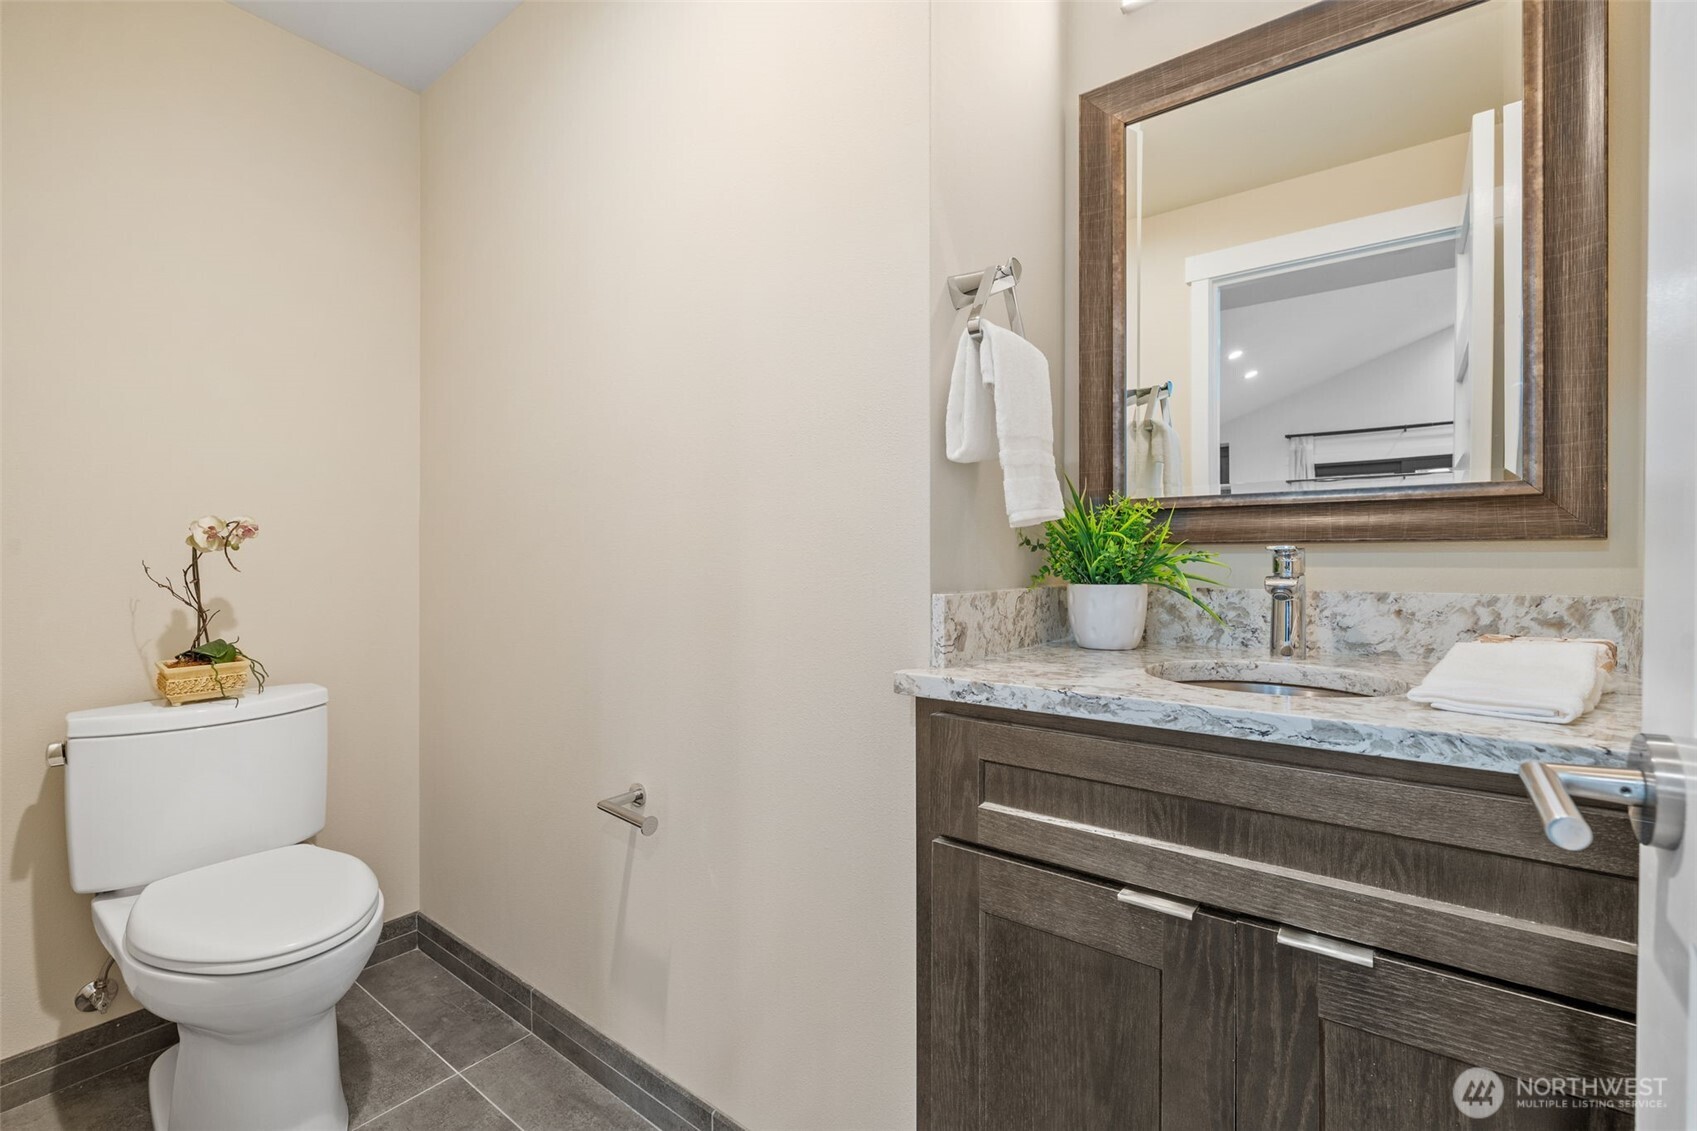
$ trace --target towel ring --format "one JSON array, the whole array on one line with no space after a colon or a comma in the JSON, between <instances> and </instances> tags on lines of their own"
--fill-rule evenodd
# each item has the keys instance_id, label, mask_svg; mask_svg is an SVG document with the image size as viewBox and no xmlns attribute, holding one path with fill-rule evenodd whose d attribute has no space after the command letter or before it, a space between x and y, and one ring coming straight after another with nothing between
<instances>
[{"instance_id":1,"label":"towel ring","mask_svg":"<svg viewBox=\"0 0 1697 1131\"><path fill-rule=\"evenodd\" d=\"M1018 308L1015 288L1022 274L1022 266L1017 258L1011 258L1006 265L992 265L977 275L951 276L948 281L952 300L957 309L971 304L966 328L969 335L974 341L982 340L982 327L981 320L985 304L995 293L1004 293L1012 328L1024 337L1023 321Z\"/></svg>"}]
</instances>

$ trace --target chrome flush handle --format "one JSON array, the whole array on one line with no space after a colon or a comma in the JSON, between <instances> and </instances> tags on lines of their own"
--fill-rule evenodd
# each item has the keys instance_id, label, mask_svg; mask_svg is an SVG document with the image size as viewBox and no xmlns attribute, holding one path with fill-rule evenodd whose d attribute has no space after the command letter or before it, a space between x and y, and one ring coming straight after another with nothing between
<instances>
[{"instance_id":1,"label":"chrome flush handle","mask_svg":"<svg viewBox=\"0 0 1697 1131\"><path fill-rule=\"evenodd\" d=\"M1681 842L1685 817L1685 774L1680 741L1663 736L1640 734L1633 739L1627 768L1564 765L1539 762L1521 762L1518 772L1543 822L1545 834L1553 844L1571 851L1581 851L1593 843L1593 832L1575 803L1575 798L1626 808L1640 844L1672 850Z\"/></svg>"},{"instance_id":2,"label":"chrome flush handle","mask_svg":"<svg viewBox=\"0 0 1697 1131\"><path fill-rule=\"evenodd\" d=\"M1278 928L1276 939L1277 944L1357 965L1371 967L1375 966L1375 950L1338 939L1301 930L1284 924Z\"/></svg>"},{"instance_id":3,"label":"chrome flush handle","mask_svg":"<svg viewBox=\"0 0 1697 1131\"><path fill-rule=\"evenodd\" d=\"M1199 908L1195 902L1174 899L1125 887L1116 894L1116 901L1157 912L1187 921L1191 920Z\"/></svg>"}]
</instances>

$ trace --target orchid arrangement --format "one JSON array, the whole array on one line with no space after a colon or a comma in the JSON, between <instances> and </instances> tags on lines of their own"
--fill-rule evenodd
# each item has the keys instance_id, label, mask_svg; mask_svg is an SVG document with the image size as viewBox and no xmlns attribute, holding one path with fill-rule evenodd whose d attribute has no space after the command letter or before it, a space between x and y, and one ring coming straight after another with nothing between
<instances>
[{"instance_id":1,"label":"orchid arrangement","mask_svg":"<svg viewBox=\"0 0 1697 1131\"><path fill-rule=\"evenodd\" d=\"M188 608L194 615L196 630L191 647L173 657L177 661L215 665L245 659L249 661L259 689L263 689L268 674L261 663L238 648L236 642L211 638L211 623L218 611L207 608L202 593L201 559L206 556L220 555L233 570L240 572L231 555L259 534L258 523L246 516L226 520L209 514L191 522L185 542L190 549L190 559L181 576L181 590L169 579L162 581L154 576L144 560L142 566L147 578Z\"/></svg>"}]
</instances>

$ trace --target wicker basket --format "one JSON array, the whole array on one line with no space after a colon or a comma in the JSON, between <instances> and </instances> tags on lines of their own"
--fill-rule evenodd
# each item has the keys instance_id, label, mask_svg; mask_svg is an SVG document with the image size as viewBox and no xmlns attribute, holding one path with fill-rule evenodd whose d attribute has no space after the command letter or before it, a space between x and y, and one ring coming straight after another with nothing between
<instances>
[{"instance_id":1,"label":"wicker basket","mask_svg":"<svg viewBox=\"0 0 1697 1131\"><path fill-rule=\"evenodd\" d=\"M156 688L172 705L238 695L247 687L251 677L251 662L244 658L237 661L217 664L205 663L171 666L165 661L156 662Z\"/></svg>"}]
</instances>

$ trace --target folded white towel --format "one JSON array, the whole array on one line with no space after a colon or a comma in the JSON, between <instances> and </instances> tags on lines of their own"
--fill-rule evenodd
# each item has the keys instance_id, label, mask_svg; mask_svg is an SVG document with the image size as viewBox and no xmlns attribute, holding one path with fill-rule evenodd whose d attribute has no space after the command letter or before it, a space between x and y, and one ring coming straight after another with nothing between
<instances>
[{"instance_id":1,"label":"folded white towel","mask_svg":"<svg viewBox=\"0 0 1697 1131\"><path fill-rule=\"evenodd\" d=\"M1003 470L1004 496L1010 527L1023 527L1059 518L1064 511L1055 464L1049 369L1043 353L1020 335L986 320L980 322L982 337L978 342L963 332L952 373L946 416L946 453L951 462L972 463L999 457Z\"/></svg>"},{"instance_id":2,"label":"folded white towel","mask_svg":"<svg viewBox=\"0 0 1697 1131\"><path fill-rule=\"evenodd\" d=\"M1419 686L1410 691L1407 698L1444 710L1531 721L1571 723L1596 705L1607 684L1608 670L1613 667L1612 647L1602 642L1525 638L1496 642L1466 642L1455 644Z\"/></svg>"}]
</instances>

